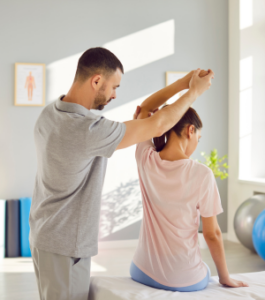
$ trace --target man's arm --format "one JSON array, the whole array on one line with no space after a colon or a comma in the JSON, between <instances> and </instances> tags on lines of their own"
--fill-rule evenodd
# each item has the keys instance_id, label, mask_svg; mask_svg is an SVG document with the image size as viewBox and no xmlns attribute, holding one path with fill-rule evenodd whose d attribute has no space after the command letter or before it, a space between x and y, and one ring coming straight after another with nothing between
<instances>
[{"instance_id":1,"label":"man's arm","mask_svg":"<svg viewBox=\"0 0 265 300\"><path fill-rule=\"evenodd\" d=\"M199 96L205 91L210 88L211 80L213 76L213 72L211 70L208 75L204 76L203 78L199 77L200 69L193 72L192 78L190 82L189 91L172 104L161 110L149 118L125 122L126 127L126 131L125 135L116 150L125 148L138 143L145 141L154 137L160 136L171 128L177 123L192 104L196 99ZM169 98L173 96L176 92L172 90L172 86L169 90L169 86L156 93L160 93L154 98L158 100L161 96L164 102L162 104Z\"/></svg>"},{"instance_id":2,"label":"man's arm","mask_svg":"<svg viewBox=\"0 0 265 300\"><path fill-rule=\"evenodd\" d=\"M126 126L126 131L125 135L116 150L125 148L138 143L145 141L154 137L160 136L170 128L174 126L175 120L179 120L192 103L196 100L196 94L189 91L178 100L178 103L175 103L159 111L155 114L149 118L140 119L124 122Z\"/></svg>"}]
</instances>

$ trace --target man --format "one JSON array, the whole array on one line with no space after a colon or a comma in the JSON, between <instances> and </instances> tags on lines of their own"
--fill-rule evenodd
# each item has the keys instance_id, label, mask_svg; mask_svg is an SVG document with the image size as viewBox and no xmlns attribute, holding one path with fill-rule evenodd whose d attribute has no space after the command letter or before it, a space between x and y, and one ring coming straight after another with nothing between
<instances>
[{"instance_id":1,"label":"man","mask_svg":"<svg viewBox=\"0 0 265 300\"><path fill-rule=\"evenodd\" d=\"M122 149L141 142L161 135L175 125L196 98L210 87L213 72L209 70L209 74L203 78L199 78L199 70L192 72L183 79L159 91L152 96L164 102L182 89L190 88L188 92L176 102L153 115L147 119L135 120L141 108L136 111L134 120L123 123L108 120L101 116L94 115L90 110L95 109L102 110L111 100L116 98L116 90L119 86L123 72L123 66L114 54L104 48L93 48L88 50L80 57L73 85L65 96L61 96L58 100L44 108L35 126L34 134L37 153L38 167L30 217L30 243L40 296L41 300L80 299L88 299L91 256L97 255L97 245L101 195L107 162L107 158L111 157L115 150ZM142 110L148 110L143 101Z\"/></svg>"}]
</instances>

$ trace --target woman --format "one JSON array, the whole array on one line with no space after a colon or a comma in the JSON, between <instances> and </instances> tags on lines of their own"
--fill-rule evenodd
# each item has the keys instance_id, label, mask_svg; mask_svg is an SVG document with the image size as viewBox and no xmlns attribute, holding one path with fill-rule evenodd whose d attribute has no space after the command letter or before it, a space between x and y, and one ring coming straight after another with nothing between
<instances>
[{"instance_id":1,"label":"woman","mask_svg":"<svg viewBox=\"0 0 265 300\"><path fill-rule=\"evenodd\" d=\"M247 284L230 278L226 263L221 233L216 216L223 212L215 179L212 172L208 167L190 159L190 155L194 152L201 137L202 122L194 109L190 108L176 125L162 136L154 139L154 145L151 140L138 144L136 150L136 158L143 203L143 219L138 246L131 265L130 271L132 279L143 284L156 288L174 291L195 291L204 289L207 285L211 275L208 266L202 261L198 244L198 229L201 215L203 226L203 233L218 271L220 284L232 287L248 286ZM159 92L144 101L141 106L141 111L138 118L146 118L166 101L159 98Z\"/></svg>"}]
</instances>

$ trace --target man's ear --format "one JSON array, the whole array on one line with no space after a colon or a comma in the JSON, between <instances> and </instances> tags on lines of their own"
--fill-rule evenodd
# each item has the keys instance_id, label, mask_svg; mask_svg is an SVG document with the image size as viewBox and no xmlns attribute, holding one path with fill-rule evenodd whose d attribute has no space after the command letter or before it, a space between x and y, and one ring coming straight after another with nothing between
<instances>
[{"instance_id":1,"label":"man's ear","mask_svg":"<svg viewBox=\"0 0 265 300\"><path fill-rule=\"evenodd\" d=\"M102 76L98 74L93 76L92 75L91 82L92 88L96 90L99 90L100 86L101 86Z\"/></svg>"}]
</instances>

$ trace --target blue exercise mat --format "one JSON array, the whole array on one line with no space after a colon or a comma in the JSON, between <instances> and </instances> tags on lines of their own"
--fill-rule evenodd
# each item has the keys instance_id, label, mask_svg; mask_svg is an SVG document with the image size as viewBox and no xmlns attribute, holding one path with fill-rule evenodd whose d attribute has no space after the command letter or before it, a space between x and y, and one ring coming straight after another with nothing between
<instances>
[{"instance_id":1,"label":"blue exercise mat","mask_svg":"<svg viewBox=\"0 0 265 300\"><path fill-rule=\"evenodd\" d=\"M29 224L29 218L31 203L32 199L30 198L21 198L20 201L20 240L21 252L21 256L26 257L30 257L31 253L29 243L29 233L30 229Z\"/></svg>"},{"instance_id":2,"label":"blue exercise mat","mask_svg":"<svg viewBox=\"0 0 265 300\"><path fill-rule=\"evenodd\" d=\"M5 256L5 227L6 205L6 200L4 200L0 199L0 259L4 258Z\"/></svg>"},{"instance_id":3,"label":"blue exercise mat","mask_svg":"<svg viewBox=\"0 0 265 300\"><path fill-rule=\"evenodd\" d=\"M20 205L20 201L18 200L7 200L6 203L6 257L16 257L20 256L20 232L19 228L20 222L19 223L20 215L19 211Z\"/></svg>"}]
</instances>

